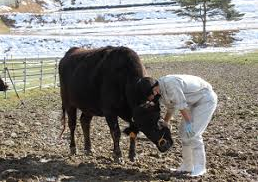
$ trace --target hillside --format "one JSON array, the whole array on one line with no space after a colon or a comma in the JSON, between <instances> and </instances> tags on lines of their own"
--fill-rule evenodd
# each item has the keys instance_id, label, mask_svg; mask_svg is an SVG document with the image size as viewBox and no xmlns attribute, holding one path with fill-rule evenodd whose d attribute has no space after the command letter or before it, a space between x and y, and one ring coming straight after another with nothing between
<instances>
[{"instance_id":1,"label":"hillside","mask_svg":"<svg viewBox=\"0 0 258 182\"><path fill-rule=\"evenodd\" d=\"M238 21L229 21L221 16L216 16L209 18L207 23L208 39L207 47L198 46L198 40L201 34L202 28L202 22L199 20L194 20L188 17L179 17L175 12L182 7L177 4L135 7L104 9L79 10L75 11L62 11L62 9L71 7L75 8L94 6L109 4L120 3L120 1L99 0L79 1L62 1L42 0L33 2L36 8L35 2L40 3L40 8L34 13L8 13L0 15L2 19L10 28L10 35L0 36L0 56L31 57L62 56L66 50L73 46L78 46L90 48L102 47L107 45L120 46L129 46L140 54L159 54L170 53L177 54L197 52L241 52L250 51L258 49L258 4L253 0L233 0L231 1L237 11L244 13L242 20ZM131 0L130 3L149 3L155 1L151 0ZM24 9L31 6L24 4ZM121 1L121 4L129 2L127 1ZM160 0L155 2L164 2Z\"/></svg>"},{"instance_id":2,"label":"hillside","mask_svg":"<svg viewBox=\"0 0 258 182\"><path fill-rule=\"evenodd\" d=\"M24 13L26 12L37 13L42 12L57 11L68 8L75 8L90 7L119 5L123 5L128 4L126 5L135 4L142 4L146 3L146 4L150 3L167 2L171 2L171 0L161 0L157 1L153 0L140 0L136 1L118 0L66 0L21 0L21 2L19 8L10 7L6 8L7 7L0 6L0 11L1 13L12 12L20 12Z\"/></svg>"},{"instance_id":3,"label":"hillside","mask_svg":"<svg viewBox=\"0 0 258 182\"><path fill-rule=\"evenodd\" d=\"M17 8L10 6L0 6L0 13L18 13L16 12L23 13L38 13L43 12L48 9L48 8L43 5L47 4L43 1L27 0L22 0L20 3L18 8Z\"/></svg>"}]
</instances>

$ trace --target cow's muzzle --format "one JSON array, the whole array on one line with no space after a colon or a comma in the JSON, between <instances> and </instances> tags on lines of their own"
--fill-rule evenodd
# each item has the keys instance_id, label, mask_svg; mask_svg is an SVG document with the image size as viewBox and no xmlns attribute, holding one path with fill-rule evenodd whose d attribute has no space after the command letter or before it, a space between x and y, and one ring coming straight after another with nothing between
<instances>
[{"instance_id":1,"label":"cow's muzzle","mask_svg":"<svg viewBox=\"0 0 258 182\"><path fill-rule=\"evenodd\" d=\"M164 137L164 133L162 136L158 141L158 148L160 152L165 152L173 145L171 143L167 141Z\"/></svg>"}]
</instances>

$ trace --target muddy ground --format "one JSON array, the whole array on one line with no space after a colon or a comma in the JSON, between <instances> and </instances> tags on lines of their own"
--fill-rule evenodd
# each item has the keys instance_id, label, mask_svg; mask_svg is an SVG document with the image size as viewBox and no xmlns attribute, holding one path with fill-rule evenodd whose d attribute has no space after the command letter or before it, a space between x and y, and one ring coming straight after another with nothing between
<instances>
[{"instance_id":1,"label":"muddy ground","mask_svg":"<svg viewBox=\"0 0 258 182\"><path fill-rule=\"evenodd\" d=\"M70 156L68 142L70 131L66 130L62 143L56 139L61 132L60 112L60 99L58 90L51 94L47 93L40 95L36 98L24 99L25 107L19 105L11 108L5 108L1 104L0 109L0 181L7 181L258 181L258 65L252 65L224 63L190 62L171 62L169 63L158 63L146 64L149 73L155 77L159 77L166 74L186 73L203 77L213 85L215 91L218 95L219 101L215 114L204 135L207 154L207 174L202 177L190 178L187 174L181 175L169 171L169 168L177 168L181 161L181 142L178 136L177 126L181 119L178 114L172 124L172 131L175 145L169 152L161 154L153 144L141 134L138 139L137 146L138 162L131 163L128 159L129 138L122 134L121 144L124 160L124 164L113 163L112 152L113 145L106 122L101 117L95 117L92 123L91 135L94 153L87 157L83 152L83 138L80 126L78 123L77 134L78 155ZM120 121L121 130L126 126L126 122Z\"/></svg>"}]
</instances>

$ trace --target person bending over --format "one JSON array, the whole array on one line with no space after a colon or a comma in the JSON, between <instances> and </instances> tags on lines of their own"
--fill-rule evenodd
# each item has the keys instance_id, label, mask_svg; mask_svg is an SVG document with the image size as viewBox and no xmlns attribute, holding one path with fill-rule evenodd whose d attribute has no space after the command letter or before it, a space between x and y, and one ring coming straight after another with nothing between
<instances>
[{"instance_id":1,"label":"person bending over","mask_svg":"<svg viewBox=\"0 0 258 182\"><path fill-rule=\"evenodd\" d=\"M183 161L181 166L176 170L180 172L191 172L191 176L199 176L206 173L206 159L205 148L202 135L211 119L217 105L217 96L208 82L199 77L191 75L167 75L156 80L150 77L144 77L138 81L139 87L147 100L151 101L159 96L160 96L159 100L160 104L165 106L166 112L164 119L168 123L176 110L179 110L184 120L180 123L179 132L182 141L182 153Z\"/></svg>"}]
</instances>

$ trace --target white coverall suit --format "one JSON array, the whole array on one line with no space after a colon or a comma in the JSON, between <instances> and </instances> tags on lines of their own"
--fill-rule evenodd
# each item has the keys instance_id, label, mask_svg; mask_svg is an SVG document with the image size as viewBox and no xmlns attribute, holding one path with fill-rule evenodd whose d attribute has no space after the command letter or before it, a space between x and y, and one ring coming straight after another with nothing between
<instances>
[{"instance_id":1,"label":"white coverall suit","mask_svg":"<svg viewBox=\"0 0 258 182\"><path fill-rule=\"evenodd\" d=\"M211 119L217 105L217 97L216 93L212 90L212 86L210 84L199 77L190 75L169 75L162 77L158 80L161 94L160 103L164 105L169 113L174 114L175 109L182 110L187 108L190 112L192 124L192 129L194 133L194 136L189 138L188 137L184 128L185 122L181 122L179 132L180 136L182 140L182 149L183 163L179 169L179 171L185 171L192 172L192 176L197 176L206 172L206 161L205 150L202 135Z\"/></svg>"}]
</instances>

